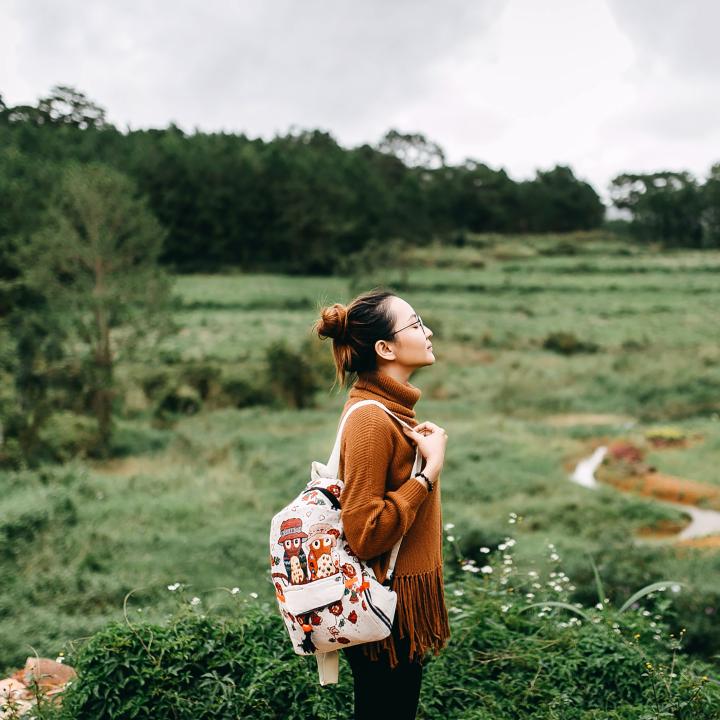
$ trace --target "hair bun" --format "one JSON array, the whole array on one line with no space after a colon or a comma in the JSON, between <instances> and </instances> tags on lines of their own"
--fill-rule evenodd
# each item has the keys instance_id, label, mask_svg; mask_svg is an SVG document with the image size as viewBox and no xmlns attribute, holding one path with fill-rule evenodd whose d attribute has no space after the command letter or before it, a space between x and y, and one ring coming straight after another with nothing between
<instances>
[{"instance_id":1,"label":"hair bun","mask_svg":"<svg viewBox=\"0 0 720 720\"><path fill-rule=\"evenodd\" d=\"M347 308L338 302L321 310L321 317L316 326L319 337L328 337L341 342L345 339L347 334L348 318Z\"/></svg>"}]
</instances>

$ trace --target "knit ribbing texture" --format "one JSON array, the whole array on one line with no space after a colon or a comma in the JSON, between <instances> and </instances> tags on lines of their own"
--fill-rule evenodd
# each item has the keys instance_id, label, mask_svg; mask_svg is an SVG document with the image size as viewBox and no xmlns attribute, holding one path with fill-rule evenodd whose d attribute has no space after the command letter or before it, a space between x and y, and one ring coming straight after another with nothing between
<instances>
[{"instance_id":1,"label":"knit ribbing texture","mask_svg":"<svg viewBox=\"0 0 720 720\"><path fill-rule=\"evenodd\" d=\"M399 538L403 537L395 567L393 588L397 593L397 618L400 637L410 637L409 659L421 657L430 649L436 656L451 636L444 596L442 557L442 519L440 482L432 493L411 476L416 448L405 434L400 424L377 406L368 405L354 411L346 422L341 441L339 476L345 482L341 497L341 517L346 538L355 554L371 566L380 582L384 581L389 568L390 552ZM392 412L411 426L417 425L414 408L422 392L410 383L403 383L380 371L361 373L350 391L342 413L359 400L372 399L380 401ZM387 652L391 668L398 664L394 641L391 635L383 640L363 645L365 655L377 660L382 652Z\"/></svg>"}]
</instances>

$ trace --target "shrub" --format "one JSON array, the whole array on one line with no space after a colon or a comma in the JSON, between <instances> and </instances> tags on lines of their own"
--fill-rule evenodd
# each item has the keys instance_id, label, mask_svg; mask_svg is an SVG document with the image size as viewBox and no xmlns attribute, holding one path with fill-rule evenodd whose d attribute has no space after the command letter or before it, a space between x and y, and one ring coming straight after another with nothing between
<instances>
[{"instance_id":1,"label":"shrub","mask_svg":"<svg viewBox=\"0 0 720 720\"><path fill-rule=\"evenodd\" d=\"M543 348L560 354L567 355L582 353L597 353L600 347L595 343L579 340L573 333L567 332L551 332L543 341Z\"/></svg>"},{"instance_id":2,"label":"shrub","mask_svg":"<svg viewBox=\"0 0 720 720\"><path fill-rule=\"evenodd\" d=\"M482 564L461 558L459 575L447 585L446 595L453 636L448 646L437 658L428 657L421 697L421 718L481 718L497 720L646 720L663 717L691 720L714 720L720 711L720 690L709 681L705 664L689 661L682 653L682 637L672 637L664 620L642 613L642 604L652 597L658 607L668 612L672 601L662 591L673 586L657 583L642 589L617 609L610 606L596 571L599 602L589 609L566 601L573 584L561 569L555 548L551 544L547 566L522 572L515 567L512 550L516 540L506 537ZM164 624L115 622L69 653L67 660L78 672L78 679L67 691L57 719L150 717L154 720L251 717L259 719L345 718L350 714L352 677L343 658L339 686L319 687L313 659L295 656L276 607L255 601L241 603L239 617L219 618L205 615L201 598L192 599Z\"/></svg>"},{"instance_id":3,"label":"shrub","mask_svg":"<svg viewBox=\"0 0 720 720\"><path fill-rule=\"evenodd\" d=\"M280 340L273 343L267 348L265 354L267 386L275 400L280 404L291 408L298 409L309 407L314 404L314 396L320 386L318 380L316 371L308 360L304 352L291 349L284 340Z\"/></svg>"},{"instance_id":4,"label":"shrub","mask_svg":"<svg viewBox=\"0 0 720 720\"><path fill-rule=\"evenodd\" d=\"M221 393L217 404L228 405L239 408L269 403L270 399L267 388L261 383L255 382L248 378L243 376L238 376L230 375L221 379Z\"/></svg>"},{"instance_id":5,"label":"shrub","mask_svg":"<svg viewBox=\"0 0 720 720\"><path fill-rule=\"evenodd\" d=\"M41 429L39 434L42 459L61 463L68 461L77 456L83 456L93 448L97 439L98 428L96 419L68 411L60 411L52 414Z\"/></svg>"}]
</instances>

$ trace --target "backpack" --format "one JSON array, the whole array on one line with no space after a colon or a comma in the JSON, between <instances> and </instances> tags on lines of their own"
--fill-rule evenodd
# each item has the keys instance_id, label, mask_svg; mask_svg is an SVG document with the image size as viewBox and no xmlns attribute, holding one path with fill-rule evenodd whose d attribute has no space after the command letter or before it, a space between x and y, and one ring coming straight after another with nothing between
<instances>
[{"instance_id":1,"label":"backpack","mask_svg":"<svg viewBox=\"0 0 720 720\"><path fill-rule=\"evenodd\" d=\"M338 477L341 436L347 418L355 409L370 404L377 405L402 424L411 427L395 415L381 402L374 400L362 400L351 405L341 421L334 446L327 464L312 461L309 482L296 498L273 517L269 537L271 576L280 612L296 653L300 655L316 655L320 685L338 682L339 648L383 639L391 633L396 606L397 596L390 586L402 537L393 548L386 580L382 584L377 580L372 568L356 556L346 539L342 528L340 497L344 484ZM417 450L412 474L420 470L421 456Z\"/></svg>"}]
</instances>

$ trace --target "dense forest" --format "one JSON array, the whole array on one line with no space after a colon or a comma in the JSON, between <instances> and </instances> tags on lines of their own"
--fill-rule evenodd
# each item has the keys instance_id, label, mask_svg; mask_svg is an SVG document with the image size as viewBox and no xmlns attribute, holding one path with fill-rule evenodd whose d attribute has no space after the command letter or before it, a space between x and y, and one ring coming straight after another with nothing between
<instances>
[{"instance_id":1,"label":"dense forest","mask_svg":"<svg viewBox=\"0 0 720 720\"><path fill-rule=\"evenodd\" d=\"M449 165L440 146L419 134L403 134L391 129L375 146L341 147L329 133L316 130L293 131L268 141L231 133L185 132L173 124L164 129L120 130L107 121L105 110L72 87L58 86L34 105L7 106L0 97L0 260L7 260L10 249L44 224L47 208L58 202L58 179L66 163L103 163L129 177L167 233L160 261L177 271L218 269L230 265L249 271L270 270L290 273L329 274L337 268L337 259L392 240L422 244L433 239L461 245L466 232L535 233L593 229L603 224L605 208L596 191L564 165L537 171L535 179L515 181L505 172L469 158L459 165ZM638 239L685 247L716 247L720 245L720 165L714 165L704 185L687 172L618 175L612 183L613 203L631 213L631 229Z\"/></svg>"},{"instance_id":2,"label":"dense forest","mask_svg":"<svg viewBox=\"0 0 720 720\"><path fill-rule=\"evenodd\" d=\"M0 245L5 251L44 224L47 207L57 201L58 179L66 163L101 162L130 177L167 233L161 262L179 271L237 266L243 269L318 274L333 272L337 258L362 250L368 244L396 240L423 243L435 238L461 244L464 231L509 233L563 231L595 228L602 223L605 209L594 189L563 166L537 172L535 179L516 182L504 172L470 159L456 166L446 164L442 149L421 135L406 135L390 130L375 147L342 148L329 133L313 130L291 132L267 142L240 134L196 132L188 135L173 124L164 129L120 131L106 120L105 111L80 92L68 87L57 87L33 106L8 106L0 99Z\"/></svg>"}]
</instances>

